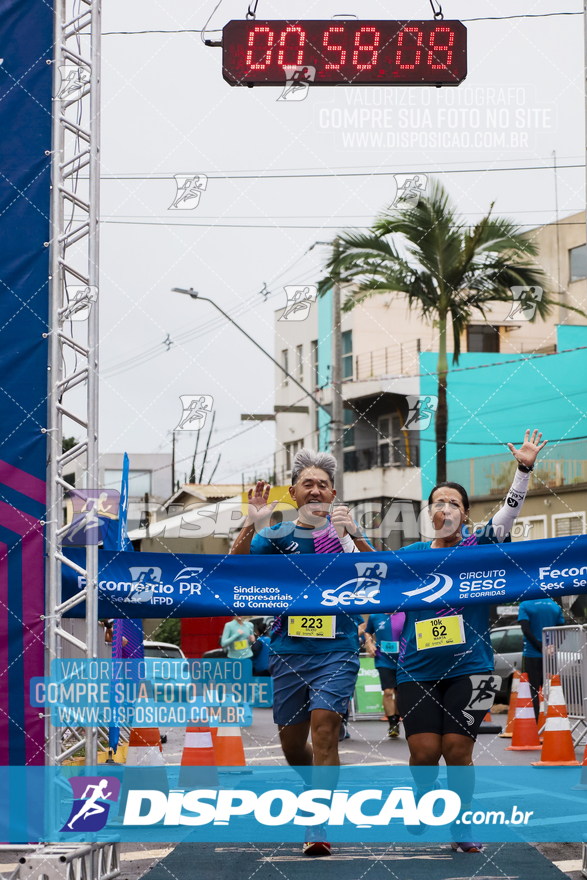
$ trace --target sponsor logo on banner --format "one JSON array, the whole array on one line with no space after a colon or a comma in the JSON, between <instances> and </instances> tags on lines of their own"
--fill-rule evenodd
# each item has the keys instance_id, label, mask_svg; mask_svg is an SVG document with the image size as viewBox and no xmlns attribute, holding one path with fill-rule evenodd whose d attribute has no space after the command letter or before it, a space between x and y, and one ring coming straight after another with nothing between
<instances>
[{"instance_id":1,"label":"sponsor logo on banner","mask_svg":"<svg viewBox=\"0 0 587 880\"><path fill-rule=\"evenodd\" d=\"M459 592L458 600L479 596L496 597L505 596L505 587L506 585L505 570L488 570L484 571L461 572L459 576L459 582L458 586Z\"/></svg>"},{"instance_id":2,"label":"sponsor logo on banner","mask_svg":"<svg viewBox=\"0 0 587 880\"><path fill-rule=\"evenodd\" d=\"M353 602L357 604L380 604L379 600L375 598L380 592L381 580L387 576L387 564L380 562L361 562L354 565L358 576L345 582L332 590L327 590L322 593L323 599L321 604L326 606L347 605Z\"/></svg>"},{"instance_id":3,"label":"sponsor logo on banner","mask_svg":"<svg viewBox=\"0 0 587 880\"><path fill-rule=\"evenodd\" d=\"M61 828L61 832L95 832L103 829L107 823L110 805L107 801L116 802L119 796L121 785L121 781L115 777L105 776L76 776L68 778L73 792L74 800L70 815L65 825Z\"/></svg>"},{"instance_id":4,"label":"sponsor logo on banner","mask_svg":"<svg viewBox=\"0 0 587 880\"><path fill-rule=\"evenodd\" d=\"M585 579L587 574L587 565L579 567L565 567L561 569L557 567L553 567L549 566L539 568L539 573L540 587L542 590L561 589L568 583L570 578L573 578L572 587L583 587L587 586L587 580Z\"/></svg>"},{"instance_id":5,"label":"sponsor logo on banner","mask_svg":"<svg viewBox=\"0 0 587 880\"><path fill-rule=\"evenodd\" d=\"M450 576L441 573L437 574L430 573L429 576L432 577L432 582L428 584L410 591L405 592L401 594L410 597L422 595L423 601L430 603L441 597L450 590L453 584L453 580ZM442 582L441 589L436 589ZM425 593L430 593L426 597Z\"/></svg>"},{"instance_id":6,"label":"sponsor logo on banner","mask_svg":"<svg viewBox=\"0 0 587 880\"><path fill-rule=\"evenodd\" d=\"M185 567L175 576L174 582L184 578L184 580L190 577L194 577L203 571L203 568L199 567Z\"/></svg>"}]
</instances>

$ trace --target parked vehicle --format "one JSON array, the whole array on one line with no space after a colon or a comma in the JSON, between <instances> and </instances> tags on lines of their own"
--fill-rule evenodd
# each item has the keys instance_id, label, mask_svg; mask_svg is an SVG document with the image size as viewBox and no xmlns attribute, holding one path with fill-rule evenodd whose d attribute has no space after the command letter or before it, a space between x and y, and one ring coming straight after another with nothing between
<instances>
[{"instance_id":1,"label":"parked vehicle","mask_svg":"<svg viewBox=\"0 0 587 880\"><path fill-rule=\"evenodd\" d=\"M496 702L508 702L513 678L513 671L522 672L522 659L524 639L520 625L515 624L510 626L496 627L490 631L490 639L494 655L495 671L502 679L500 692L496 698Z\"/></svg>"},{"instance_id":2,"label":"parked vehicle","mask_svg":"<svg viewBox=\"0 0 587 880\"><path fill-rule=\"evenodd\" d=\"M175 644L146 640L143 642L145 658L168 659L186 659L182 649Z\"/></svg>"}]
</instances>

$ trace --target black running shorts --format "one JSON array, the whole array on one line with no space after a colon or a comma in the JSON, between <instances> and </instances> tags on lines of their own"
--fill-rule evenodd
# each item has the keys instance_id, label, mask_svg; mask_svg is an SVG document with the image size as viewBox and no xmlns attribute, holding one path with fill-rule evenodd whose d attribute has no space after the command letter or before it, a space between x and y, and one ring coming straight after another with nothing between
<instances>
[{"instance_id":1,"label":"black running shorts","mask_svg":"<svg viewBox=\"0 0 587 880\"><path fill-rule=\"evenodd\" d=\"M376 667L379 674L382 690L396 689L397 685L396 676L396 670L385 667Z\"/></svg>"},{"instance_id":2,"label":"black running shorts","mask_svg":"<svg viewBox=\"0 0 587 880\"><path fill-rule=\"evenodd\" d=\"M481 679L481 695L488 694L484 681L491 681L490 674L441 679L436 681L406 682L398 684L397 691L398 711L403 722L406 738L419 733L452 734L460 734L476 739L480 725L493 700L491 696L479 700L479 684Z\"/></svg>"}]
</instances>

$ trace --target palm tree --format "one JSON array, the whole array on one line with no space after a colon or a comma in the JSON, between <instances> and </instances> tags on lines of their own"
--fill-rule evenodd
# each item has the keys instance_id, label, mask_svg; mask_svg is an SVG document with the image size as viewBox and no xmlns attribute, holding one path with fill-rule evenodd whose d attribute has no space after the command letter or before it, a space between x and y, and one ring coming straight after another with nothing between
<instances>
[{"instance_id":1,"label":"palm tree","mask_svg":"<svg viewBox=\"0 0 587 880\"><path fill-rule=\"evenodd\" d=\"M438 378L438 403L435 418L437 462L437 482L446 481L446 448L448 421L447 396L447 326L451 318L454 343L453 364L458 365L461 335L476 311L485 317L488 304L497 301L512 301L512 286L542 287L542 298L536 301L536 314L545 319L555 302L546 290L548 279L543 271L532 259L538 252L537 246L522 235L518 226L506 218L492 217L493 203L486 215L473 227L458 216L448 194L439 182L433 182L426 197L421 196L416 206L389 207L380 214L367 232L353 231L338 236L325 268L329 274L319 282L319 294L324 294L336 280L353 288L343 304L343 311L348 311L372 295L389 294L406 297L409 309L415 311L425 320L433 320L439 329ZM405 256L400 253L394 236L401 237Z\"/></svg>"}]
</instances>

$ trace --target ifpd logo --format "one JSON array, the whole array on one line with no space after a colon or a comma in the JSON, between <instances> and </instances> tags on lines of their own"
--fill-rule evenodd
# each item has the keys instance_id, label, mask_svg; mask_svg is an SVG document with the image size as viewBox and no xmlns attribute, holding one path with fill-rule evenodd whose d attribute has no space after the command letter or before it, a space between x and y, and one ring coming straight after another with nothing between
<instances>
[{"instance_id":1,"label":"ifpd logo","mask_svg":"<svg viewBox=\"0 0 587 880\"><path fill-rule=\"evenodd\" d=\"M453 580L450 576L441 573L437 574L429 573L429 576L433 578L432 582L422 587L402 593L402 595L410 597L421 595L424 601L429 603L441 597L450 590L453 584ZM439 590L435 590L442 581L443 585ZM430 595L424 596L425 593L430 593Z\"/></svg>"},{"instance_id":2,"label":"ifpd logo","mask_svg":"<svg viewBox=\"0 0 587 880\"><path fill-rule=\"evenodd\" d=\"M145 603L150 601L154 594L153 586L161 583L162 571L161 567L151 566L131 566L129 570L132 583L130 592L124 601L134 603Z\"/></svg>"},{"instance_id":3,"label":"ifpd logo","mask_svg":"<svg viewBox=\"0 0 587 880\"><path fill-rule=\"evenodd\" d=\"M335 589L324 591L322 605L332 606L341 605L348 605L353 600L358 604L374 603L380 605L379 600L375 598L380 592L381 580L387 576L387 564L382 562L360 562L355 564L357 576L345 582Z\"/></svg>"},{"instance_id":4,"label":"ifpd logo","mask_svg":"<svg viewBox=\"0 0 587 880\"><path fill-rule=\"evenodd\" d=\"M122 784L116 777L102 776L75 776L68 779L73 791L74 799L70 816L61 831L74 833L99 831L105 827L108 817L110 805L107 801L117 802Z\"/></svg>"}]
</instances>

